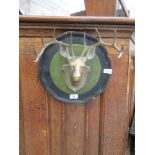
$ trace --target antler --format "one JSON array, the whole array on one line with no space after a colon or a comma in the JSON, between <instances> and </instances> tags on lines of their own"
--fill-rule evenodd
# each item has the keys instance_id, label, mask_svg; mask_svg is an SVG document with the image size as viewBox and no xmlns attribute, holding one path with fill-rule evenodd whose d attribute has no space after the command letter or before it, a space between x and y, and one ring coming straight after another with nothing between
<instances>
[{"instance_id":1,"label":"antler","mask_svg":"<svg viewBox=\"0 0 155 155\"><path fill-rule=\"evenodd\" d=\"M107 46L113 48L117 51L119 52L118 59L119 57L120 59L123 54L124 50L123 44L121 44L121 48L119 48L116 44L116 29L114 32L114 38L112 43L111 44L109 43L105 43L101 38L101 36L98 30L97 29L96 27L95 29L98 34L99 38L99 40L96 44L88 46L86 43L85 32L84 33L84 48L82 53L81 56L82 57L86 54L87 59L90 59L94 57L95 53L96 47L101 45L102 46Z\"/></svg>"},{"instance_id":2,"label":"antler","mask_svg":"<svg viewBox=\"0 0 155 155\"><path fill-rule=\"evenodd\" d=\"M71 53L73 57L75 57L74 50L73 52L72 40L72 31L70 32L71 34L71 38L69 48L70 46Z\"/></svg>"},{"instance_id":3,"label":"antler","mask_svg":"<svg viewBox=\"0 0 155 155\"><path fill-rule=\"evenodd\" d=\"M105 43L101 38L101 36L98 30L96 29L98 28L95 28L96 32L97 32L99 37L99 41L96 44L88 46L86 43L85 32L84 33L84 48L82 53L81 56L82 57L86 54L87 59L92 59L94 57L95 53L96 47L100 45L105 46L107 46L113 48L117 51L119 52L118 58L121 58L122 54L123 56L124 49L123 44L121 44L121 48L119 48L116 44L116 29L114 32L114 38L112 43L111 44L109 43ZM70 44L64 43L60 41L57 40L55 36L55 30L56 30L54 27L53 35L53 39L50 43L46 44L44 43L43 39L43 35L41 32L41 39L43 47L41 51L37 56L36 60L33 62L37 62L40 58L44 52L46 47L52 44L58 44L60 48L60 51L61 55L62 55L67 58L70 59L71 57L75 57L72 45L72 31L71 34L71 39ZM70 56L70 52L71 54L73 56Z\"/></svg>"},{"instance_id":4,"label":"antler","mask_svg":"<svg viewBox=\"0 0 155 155\"><path fill-rule=\"evenodd\" d=\"M121 58L124 52L124 48L123 44L121 44L121 48L119 48L116 44L116 29L114 32L114 38L112 44L108 43L105 43L101 38L99 31L98 31L96 27L95 29L98 34L99 38L99 43L96 43L104 46L106 46L111 47L115 49L115 50L119 52L118 58Z\"/></svg>"},{"instance_id":5,"label":"antler","mask_svg":"<svg viewBox=\"0 0 155 155\"><path fill-rule=\"evenodd\" d=\"M63 53L62 51L64 50L68 51L68 48L66 48L70 45L57 40L55 36L55 30L56 30L54 27L53 34L53 40L49 43L45 44L43 40L43 35L41 32L41 39L43 47L41 51L37 56L37 57L34 62L37 62L40 58L44 52L46 47L52 44L59 44L60 48L60 52ZM68 53L68 54L66 54L66 57L70 57L69 56L69 53L67 52L65 53Z\"/></svg>"},{"instance_id":6,"label":"antler","mask_svg":"<svg viewBox=\"0 0 155 155\"><path fill-rule=\"evenodd\" d=\"M96 48L99 44L99 42L95 43L97 44L91 45L87 45L86 42L85 31L84 33L84 48L82 53L81 56L82 57L86 54L87 59L92 59L94 57Z\"/></svg>"}]
</instances>

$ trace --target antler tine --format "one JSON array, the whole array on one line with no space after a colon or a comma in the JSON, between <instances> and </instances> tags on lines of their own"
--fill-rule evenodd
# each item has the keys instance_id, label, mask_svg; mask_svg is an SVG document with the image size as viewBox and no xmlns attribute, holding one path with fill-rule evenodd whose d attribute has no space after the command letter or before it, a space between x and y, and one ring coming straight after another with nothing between
<instances>
[{"instance_id":1,"label":"antler tine","mask_svg":"<svg viewBox=\"0 0 155 155\"><path fill-rule=\"evenodd\" d=\"M87 46L88 47L86 43L86 35L85 37L86 33L84 30L84 46L83 53L82 51L81 57L83 57L86 51Z\"/></svg>"},{"instance_id":2,"label":"antler tine","mask_svg":"<svg viewBox=\"0 0 155 155\"><path fill-rule=\"evenodd\" d=\"M71 36L70 44L71 48L71 53L73 57L75 56L74 53L72 45L72 31L70 32Z\"/></svg>"},{"instance_id":3,"label":"antler tine","mask_svg":"<svg viewBox=\"0 0 155 155\"><path fill-rule=\"evenodd\" d=\"M97 32L99 37L99 41L93 45L89 45L89 47L86 43L85 31L84 34L84 48L82 53L81 56L83 56L88 50L89 48L91 50L97 48L95 47L101 44L104 44L101 38L101 36L98 30L96 29L98 28L95 28L96 32Z\"/></svg>"},{"instance_id":4,"label":"antler tine","mask_svg":"<svg viewBox=\"0 0 155 155\"><path fill-rule=\"evenodd\" d=\"M112 45L113 48L117 50L120 54L119 53L118 58L121 58L123 54L124 50L124 47L122 42L121 44L121 48L120 48L116 45L116 41L117 35L116 37L117 34L115 29L114 31L114 37Z\"/></svg>"},{"instance_id":5,"label":"antler tine","mask_svg":"<svg viewBox=\"0 0 155 155\"><path fill-rule=\"evenodd\" d=\"M41 31L41 39L43 47L45 46L43 38L43 33Z\"/></svg>"},{"instance_id":6,"label":"antler tine","mask_svg":"<svg viewBox=\"0 0 155 155\"><path fill-rule=\"evenodd\" d=\"M107 43L105 43L102 39L100 34L97 28L95 28L96 31L99 37L99 41L96 45L100 44L106 46L111 46L111 44Z\"/></svg>"},{"instance_id":7,"label":"antler tine","mask_svg":"<svg viewBox=\"0 0 155 155\"><path fill-rule=\"evenodd\" d=\"M84 30L83 37L83 41L84 47L82 53L81 52L81 57L82 57L86 54L87 50L93 46L95 45L88 46L90 45L87 45L86 40L86 32Z\"/></svg>"},{"instance_id":8,"label":"antler tine","mask_svg":"<svg viewBox=\"0 0 155 155\"><path fill-rule=\"evenodd\" d=\"M56 33L56 28L53 28L53 38L52 42L53 44L56 43L61 44L67 46L69 45L66 43L61 42L63 41L58 41L56 38L55 31Z\"/></svg>"},{"instance_id":9,"label":"antler tine","mask_svg":"<svg viewBox=\"0 0 155 155\"><path fill-rule=\"evenodd\" d=\"M53 40L51 41L56 40L55 34L56 30L56 28L53 28Z\"/></svg>"},{"instance_id":10,"label":"antler tine","mask_svg":"<svg viewBox=\"0 0 155 155\"><path fill-rule=\"evenodd\" d=\"M112 45L115 47L116 43L115 45L116 39L116 34L117 36L116 32L116 28L114 31L114 37Z\"/></svg>"},{"instance_id":11,"label":"antler tine","mask_svg":"<svg viewBox=\"0 0 155 155\"><path fill-rule=\"evenodd\" d=\"M120 48L116 45L116 41L117 35L116 37L117 33L115 28L114 33L114 38L112 44L108 43L105 43L102 39L100 34L97 28L95 28L96 32L98 33L99 39L99 43L96 44L102 44L100 45L111 47L115 49L119 52L118 58L121 58L122 54L123 56L124 48L123 44L121 44L121 48Z\"/></svg>"},{"instance_id":12,"label":"antler tine","mask_svg":"<svg viewBox=\"0 0 155 155\"><path fill-rule=\"evenodd\" d=\"M119 53L118 58L121 58L124 52L124 48L123 43L121 43L121 47L120 54Z\"/></svg>"},{"instance_id":13,"label":"antler tine","mask_svg":"<svg viewBox=\"0 0 155 155\"><path fill-rule=\"evenodd\" d=\"M101 36L97 28L95 28L96 31L99 37L100 42L102 40L101 37Z\"/></svg>"},{"instance_id":14,"label":"antler tine","mask_svg":"<svg viewBox=\"0 0 155 155\"><path fill-rule=\"evenodd\" d=\"M40 59L40 58L44 51L43 50L45 47L45 45L43 39L43 33L41 31L41 39L43 47L43 48L41 52L37 55L37 53L33 47L34 52L37 56L35 60L33 61L36 62Z\"/></svg>"},{"instance_id":15,"label":"antler tine","mask_svg":"<svg viewBox=\"0 0 155 155\"><path fill-rule=\"evenodd\" d=\"M52 42L55 43L63 44L64 45L69 45L67 44L57 40L56 38L55 31L56 33L56 28L53 28L53 38Z\"/></svg>"},{"instance_id":16,"label":"antler tine","mask_svg":"<svg viewBox=\"0 0 155 155\"><path fill-rule=\"evenodd\" d=\"M41 38L43 46L42 50L41 51L37 56L37 57L34 62L37 62L40 58L44 52L45 48L50 45L52 44L56 44L54 43L61 45L63 45L67 47L69 45L67 44L57 40L55 36L55 30L56 30L54 27L53 34L53 40L49 43L45 45L43 39L43 35L41 31Z\"/></svg>"}]
</instances>

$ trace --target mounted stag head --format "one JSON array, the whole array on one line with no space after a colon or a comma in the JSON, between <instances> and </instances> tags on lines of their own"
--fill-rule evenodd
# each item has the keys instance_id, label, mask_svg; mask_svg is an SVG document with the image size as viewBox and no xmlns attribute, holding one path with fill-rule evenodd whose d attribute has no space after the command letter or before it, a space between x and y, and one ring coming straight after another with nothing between
<instances>
[{"instance_id":1,"label":"mounted stag head","mask_svg":"<svg viewBox=\"0 0 155 155\"><path fill-rule=\"evenodd\" d=\"M62 56L67 59L67 61L68 63L63 65L62 67L65 74L65 82L68 88L75 92L80 89L83 88L86 82L88 74L91 70L92 69L88 66L86 64L87 61L93 59L95 55L96 47L98 46L102 46L107 47L105 46L111 47L115 49L120 53L118 57L119 58L122 56L123 52L123 44L120 50L116 45L116 30L115 32L114 39L112 43L113 44L106 43L102 40L99 32L96 28L95 30L97 31L99 37L99 41L96 44L88 46L86 43L85 34L84 32L84 46L83 51L82 51L80 56L76 56L76 54L74 51L72 43L72 32L70 32L71 34L71 43L69 44L67 44L57 40L54 34L54 38L52 42L46 45L44 45L43 41L43 37L42 40L43 46L44 46L42 50L35 61L35 62L38 61L42 54L43 54L44 50L48 45L53 44L58 44L59 46L61 56ZM55 31L54 32L55 34Z\"/></svg>"}]
</instances>

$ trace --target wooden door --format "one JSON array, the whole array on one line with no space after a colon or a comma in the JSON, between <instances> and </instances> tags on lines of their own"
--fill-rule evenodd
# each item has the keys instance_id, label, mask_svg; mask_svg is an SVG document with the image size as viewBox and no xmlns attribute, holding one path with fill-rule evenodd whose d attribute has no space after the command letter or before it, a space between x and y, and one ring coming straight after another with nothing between
<instances>
[{"instance_id":1,"label":"wooden door","mask_svg":"<svg viewBox=\"0 0 155 155\"><path fill-rule=\"evenodd\" d=\"M124 155L127 143L129 120L131 111L130 108L131 105L129 101L131 94L130 88L132 87L130 81L131 76L130 71L131 64L130 57L128 53L128 46L130 34L134 29L134 21L129 19L101 18L74 17L70 18L32 17L24 17L20 17L20 50L19 54L20 58L20 155ZM40 52L42 46L40 36L41 31L45 38L45 42L49 42L52 35L51 31L54 27L57 28L56 34L60 34L68 30L76 30L85 31L94 36L98 36L94 30L95 27L99 29L105 41L110 42L113 35L113 28L118 30L118 39L117 43L119 44L123 41L126 48L125 49L126 54L120 59L118 59L115 51L109 48L111 63L112 63L113 73L110 79L107 87L104 93L97 97L93 100L86 104L77 105L61 103L49 96L40 83L38 72L38 64L33 62L35 58L33 54L33 48Z\"/></svg>"}]
</instances>

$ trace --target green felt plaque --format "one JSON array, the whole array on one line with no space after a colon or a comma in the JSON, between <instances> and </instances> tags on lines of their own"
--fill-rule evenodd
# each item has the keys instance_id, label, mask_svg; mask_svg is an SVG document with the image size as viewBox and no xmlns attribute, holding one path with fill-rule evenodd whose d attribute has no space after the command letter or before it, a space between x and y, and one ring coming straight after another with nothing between
<instances>
[{"instance_id":1,"label":"green felt plaque","mask_svg":"<svg viewBox=\"0 0 155 155\"><path fill-rule=\"evenodd\" d=\"M67 64L67 59L61 56L59 50L53 57L50 64L50 75L53 81L57 88L58 88L62 91L66 93L73 93L73 91L66 86L64 78L64 71L62 70L62 66L65 64ZM92 59L88 61L87 61L86 65L90 66L91 69L88 75L87 81L84 87L77 91L76 93L81 94L87 92L93 88L97 83L101 74L101 66L100 61L97 55L95 53L95 57ZM84 46L79 44L73 44L73 49L76 56L80 56Z\"/></svg>"}]
</instances>

